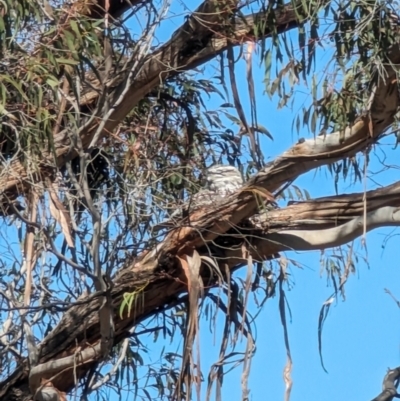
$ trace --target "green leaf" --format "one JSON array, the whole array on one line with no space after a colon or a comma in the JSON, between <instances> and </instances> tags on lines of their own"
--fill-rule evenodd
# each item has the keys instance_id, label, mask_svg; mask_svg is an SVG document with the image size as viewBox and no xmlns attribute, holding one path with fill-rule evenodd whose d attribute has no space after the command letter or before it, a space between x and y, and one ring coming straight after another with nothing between
<instances>
[{"instance_id":1,"label":"green leaf","mask_svg":"<svg viewBox=\"0 0 400 401\"><path fill-rule=\"evenodd\" d=\"M182 175L177 173L176 173L172 175L171 175L170 179L171 183L175 186L180 185L182 182Z\"/></svg>"},{"instance_id":2,"label":"green leaf","mask_svg":"<svg viewBox=\"0 0 400 401\"><path fill-rule=\"evenodd\" d=\"M71 28L76 35L77 39L81 41L81 34L77 23L73 18L71 21L70 19L70 24Z\"/></svg>"},{"instance_id":3,"label":"green leaf","mask_svg":"<svg viewBox=\"0 0 400 401\"><path fill-rule=\"evenodd\" d=\"M255 127L256 131L257 131L265 135L272 140L273 140L273 137L271 133L263 126L259 124Z\"/></svg>"},{"instance_id":4,"label":"green leaf","mask_svg":"<svg viewBox=\"0 0 400 401\"><path fill-rule=\"evenodd\" d=\"M56 61L60 64L75 66L79 64L79 61L69 59L61 58L57 58Z\"/></svg>"},{"instance_id":5,"label":"green leaf","mask_svg":"<svg viewBox=\"0 0 400 401\"><path fill-rule=\"evenodd\" d=\"M46 83L53 89L57 88L59 84L59 80L58 82L55 78L52 77L48 77L50 78L47 78Z\"/></svg>"},{"instance_id":6,"label":"green leaf","mask_svg":"<svg viewBox=\"0 0 400 401\"><path fill-rule=\"evenodd\" d=\"M270 81L270 77L272 62L272 52L271 50L267 50L265 56L264 62L265 66L265 70L264 81L268 86Z\"/></svg>"},{"instance_id":7,"label":"green leaf","mask_svg":"<svg viewBox=\"0 0 400 401\"><path fill-rule=\"evenodd\" d=\"M30 103L28 98L25 93L22 89L21 86L21 82L18 82L13 79L8 75L0 75L0 81L2 80L6 81L12 85L19 93L22 97L28 104Z\"/></svg>"}]
</instances>

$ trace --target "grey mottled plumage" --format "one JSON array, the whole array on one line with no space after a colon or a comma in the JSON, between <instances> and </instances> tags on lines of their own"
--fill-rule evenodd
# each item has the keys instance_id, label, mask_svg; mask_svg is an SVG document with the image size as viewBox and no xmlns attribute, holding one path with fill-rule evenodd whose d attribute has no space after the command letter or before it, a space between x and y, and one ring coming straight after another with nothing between
<instances>
[{"instance_id":1,"label":"grey mottled plumage","mask_svg":"<svg viewBox=\"0 0 400 401\"><path fill-rule=\"evenodd\" d=\"M187 204L175 211L168 220L154 227L159 228L173 226L175 221L182 217L182 211L188 211L192 212L195 210L205 206L221 202L228 196L240 188L243 184L243 180L240 171L235 167L228 165L216 165L207 169L206 174L206 186L188 200Z\"/></svg>"},{"instance_id":2,"label":"grey mottled plumage","mask_svg":"<svg viewBox=\"0 0 400 401\"><path fill-rule=\"evenodd\" d=\"M216 165L217 166L210 167L207 171L207 175L206 179L209 186L209 190L212 191L219 196L224 197L234 192L243 185L243 180L241 174L238 169L232 166Z\"/></svg>"},{"instance_id":3,"label":"grey mottled plumage","mask_svg":"<svg viewBox=\"0 0 400 401\"><path fill-rule=\"evenodd\" d=\"M221 201L226 197L233 193L243 185L243 180L241 174L238 169L232 166L217 165L209 168L206 173L206 187L193 196L190 203L190 208L197 208Z\"/></svg>"}]
</instances>

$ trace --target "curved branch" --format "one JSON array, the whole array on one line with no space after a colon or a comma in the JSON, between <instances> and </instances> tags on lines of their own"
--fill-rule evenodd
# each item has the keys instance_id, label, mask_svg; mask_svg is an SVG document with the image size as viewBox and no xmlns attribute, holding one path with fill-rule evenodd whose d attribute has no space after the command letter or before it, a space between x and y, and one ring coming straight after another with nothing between
<instances>
[{"instance_id":1,"label":"curved branch","mask_svg":"<svg viewBox=\"0 0 400 401\"><path fill-rule=\"evenodd\" d=\"M348 243L363 234L364 224L367 232L380 227L391 226L400 226L400 209L397 207L390 207L388 206L366 214L366 216L359 216L353 219L348 222L336 227L326 229L312 230L294 230L282 231L275 233L266 235L266 241L270 241L281 245L281 250L289 250L304 251L317 250L339 246Z\"/></svg>"},{"instance_id":2,"label":"curved branch","mask_svg":"<svg viewBox=\"0 0 400 401\"><path fill-rule=\"evenodd\" d=\"M41 380L46 379L53 381L61 371L64 373L68 370L76 369L77 367L102 356L102 344L100 342L94 346L88 347L85 350L79 351L69 356L50 361L31 368L29 378L29 384L32 394L38 396L42 389L40 389Z\"/></svg>"}]
</instances>

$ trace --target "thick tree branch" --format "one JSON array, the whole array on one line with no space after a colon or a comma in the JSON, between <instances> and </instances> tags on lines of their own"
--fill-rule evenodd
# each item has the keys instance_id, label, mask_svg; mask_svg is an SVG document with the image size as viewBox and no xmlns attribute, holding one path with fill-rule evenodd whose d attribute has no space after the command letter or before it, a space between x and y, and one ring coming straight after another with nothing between
<instances>
[{"instance_id":1,"label":"thick tree branch","mask_svg":"<svg viewBox=\"0 0 400 401\"><path fill-rule=\"evenodd\" d=\"M251 179L248 184L236 198L209 213L204 214L196 213L190 216L190 220L195 222L200 218L199 227L207 227L207 232L202 231L199 236L199 228L187 226L180 230L176 230L169 235L161 248L156 248L147 254L141 262L157 265L159 258L165 255L183 252L182 243L186 247L199 247L203 241L211 241L245 219L249 218L257 212L258 199L252 194L257 190L274 191L286 183L292 181L302 174L316 168L353 155L371 145L380 138L384 130L392 124L399 107L396 66L400 64L400 47L397 45L392 48L390 56L393 64L386 66L386 77L376 77L376 84L369 111L352 126L325 136L321 136L300 142L284 153ZM222 211L224 217L216 219L214 215L219 215Z\"/></svg>"},{"instance_id":2,"label":"thick tree branch","mask_svg":"<svg viewBox=\"0 0 400 401\"><path fill-rule=\"evenodd\" d=\"M286 208L269 211L248 222L232 228L225 238L246 245L254 260L264 260L278 251L289 249L301 250L320 249L343 244L355 238L363 232L363 193L329 197L292 204ZM132 265L122 269L115 279L111 295L114 310L115 332L115 342L117 343L127 336L130 328L162 310L168 305L175 304L186 292L185 277L174 254L164 253L163 248L174 248L167 242L175 237L168 236L164 243L159 244L157 264L152 259L146 261L145 255ZM71 359L63 359L58 365L57 360L76 354L80 361L88 360L80 352L92 347L95 351L100 340L98 311L102 300L96 298L89 301L87 305L78 305L73 307L66 313L58 326L40 345L40 365L53 360L51 374L57 374L57 366L66 367ZM400 225L400 182L387 187L367 192L367 212L366 229L370 230L380 226ZM240 247L219 247L217 239L205 247L198 244L197 249L200 254L214 257L216 262L221 264L221 269L226 262L233 271L248 262L244 257ZM0 386L0 399L8 401L17 399L16 394L24 389L28 390L28 379L27 372L22 365L8 381ZM121 317L119 310L125 293L136 291L139 287L143 289L139 297L141 301L134 307L130 314L126 310ZM63 371L62 378L57 377L52 381L59 390L67 391L73 387L73 375L71 371ZM218 284L218 278L211 273L209 268L203 268L201 274L205 285L213 286ZM78 376L83 375L100 357L100 353L90 353L90 360L84 365L77 367ZM197 231L207 233L208 217L195 223ZM220 208L214 219L224 219L224 211ZM181 244L180 250L181 254L191 250ZM232 196L230 203L241 197L241 193Z\"/></svg>"},{"instance_id":3,"label":"thick tree branch","mask_svg":"<svg viewBox=\"0 0 400 401\"><path fill-rule=\"evenodd\" d=\"M283 209L272 210L252 217L250 221L232 229L229 233L239 238L245 238L248 243L248 250L254 261L263 261L280 252L289 250L302 251L319 250L343 245L355 239L364 233L364 227L367 232L380 227L391 226L400 226L400 181L389 186L369 192L322 198L293 204ZM225 249L224 258L230 267L234 269L247 261L243 259L242 250L236 246L235 249ZM367 212L364 219L364 194L366 198Z\"/></svg>"},{"instance_id":4,"label":"thick tree branch","mask_svg":"<svg viewBox=\"0 0 400 401\"><path fill-rule=\"evenodd\" d=\"M351 241L363 234L365 224L366 231L370 231L379 227L400 226L400 208L387 206L368 213L364 216L359 216L339 226L326 229L306 230L288 230L266 235L265 240L278 244L278 249L283 250L289 250L304 251L317 250L339 246Z\"/></svg>"}]
</instances>

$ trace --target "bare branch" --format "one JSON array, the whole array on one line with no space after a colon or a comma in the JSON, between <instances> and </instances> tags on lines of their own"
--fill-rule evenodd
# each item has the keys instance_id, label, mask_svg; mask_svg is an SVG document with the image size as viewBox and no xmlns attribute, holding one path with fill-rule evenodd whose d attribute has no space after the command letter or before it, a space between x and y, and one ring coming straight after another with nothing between
<instances>
[{"instance_id":1,"label":"bare branch","mask_svg":"<svg viewBox=\"0 0 400 401\"><path fill-rule=\"evenodd\" d=\"M265 239L281 246L281 250L289 250L302 251L317 250L335 247L345 244L353 240L363 234L364 224L366 224L367 232L380 227L400 226L400 209L397 207L387 207L383 207L367 214L364 222L364 216L357 217L346 223L333 228L313 230L289 230L267 235Z\"/></svg>"}]
</instances>

